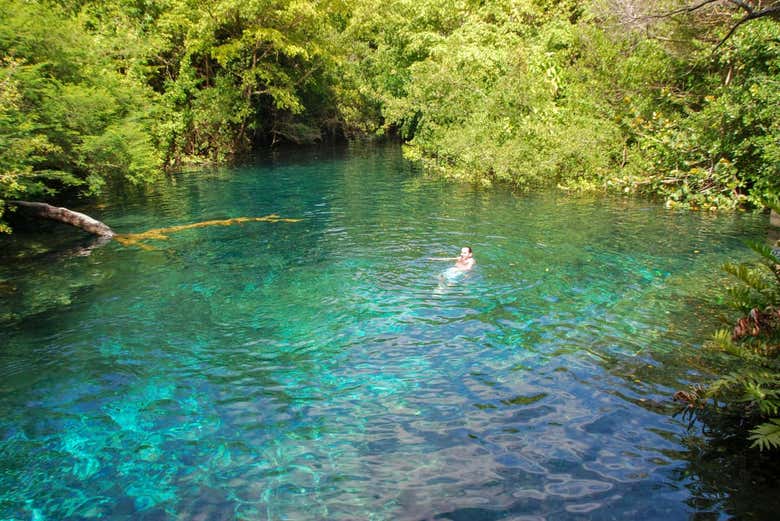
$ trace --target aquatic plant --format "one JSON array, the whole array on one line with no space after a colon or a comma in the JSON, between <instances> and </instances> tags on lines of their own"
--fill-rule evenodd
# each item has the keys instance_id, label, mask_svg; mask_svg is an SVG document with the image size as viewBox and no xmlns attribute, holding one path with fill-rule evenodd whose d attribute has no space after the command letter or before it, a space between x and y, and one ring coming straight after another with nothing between
<instances>
[{"instance_id":1,"label":"aquatic plant","mask_svg":"<svg viewBox=\"0 0 780 521\"><path fill-rule=\"evenodd\" d=\"M722 329L716 332L707 348L726 354L735 365L729 372L708 386L697 386L675 393L675 400L685 403L684 416L701 420L710 426L721 425L714 430L724 431L723 419L729 419L735 425L725 426L725 430L747 431L747 439L752 442L751 446L763 450L780 448L780 336L780 258L770 245L751 241L748 246L760 256L757 261L725 264L722 268L739 281L728 289L730 304L742 314L731 329Z\"/></svg>"}]
</instances>

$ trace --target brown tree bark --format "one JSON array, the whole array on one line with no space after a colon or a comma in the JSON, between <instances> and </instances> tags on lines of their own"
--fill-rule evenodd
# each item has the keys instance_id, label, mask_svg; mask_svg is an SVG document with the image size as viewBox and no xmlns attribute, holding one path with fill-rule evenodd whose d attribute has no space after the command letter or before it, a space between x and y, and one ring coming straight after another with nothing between
<instances>
[{"instance_id":1,"label":"brown tree bark","mask_svg":"<svg viewBox=\"0 0 780 521\"><path fill-rule=\"evenodd\" d=\"M22 201L8 201L8 203L24 208L34 215L71 225L98 236L110 238L116 235L111 228L105 224L85 214L73 211L63 207L55 207L45 203Z\"/></svg>"}]
</instances>

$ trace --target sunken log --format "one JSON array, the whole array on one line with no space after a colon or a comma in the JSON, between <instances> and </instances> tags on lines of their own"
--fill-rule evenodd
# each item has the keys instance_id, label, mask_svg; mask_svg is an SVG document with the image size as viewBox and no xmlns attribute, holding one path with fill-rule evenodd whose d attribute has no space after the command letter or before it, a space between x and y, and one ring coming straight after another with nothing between
<instances>
[{"instance_id":1,"label":"sunken log","mask_svg":"<svg viewBox=\"0 0 780 521\"><path fill-rule=\"evenodd\" d=\"M116 235L111 228L102 222L95 219L85 214L73 211L63 207L55 207L45 203L22 201L7 201L9 203L25 209L30 213L36 216L61 222L81 229L98 236L110 238Z\"/></svg>"}]
</instances>

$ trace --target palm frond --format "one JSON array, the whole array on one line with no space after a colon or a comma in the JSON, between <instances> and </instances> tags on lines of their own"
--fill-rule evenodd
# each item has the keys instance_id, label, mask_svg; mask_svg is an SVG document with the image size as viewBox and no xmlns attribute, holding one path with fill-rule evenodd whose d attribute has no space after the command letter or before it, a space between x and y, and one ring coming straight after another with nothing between
<instances>
[{"instance_id":1,"label":"palm frond","mask_svg":"<svg viewBox=\"0 0 780 521\"><path fill-rule=\"evenodd\" d=\"M727 329L718 329L713 335L711 340L705 344L705 347L713 351L718 351L728 353L736 356L740 356L740 348L735 343L732 338L732 332Z\"/></svg>"},{"instance_id":2,"label":"palm frond","mask_svg":"<svg viewBox=\"0 0 780 521\"><path fill-rule=\"evenodd\" d=\"M706 347L728 354L739 360L740 364L735 370L711 383L703 392L679 391L675 394L675 400L685 403L684 415L708 424L716 417L733 419L740 428L752 428L750 438L753 446L761 450L780 449L780 338L780 255L768 245L760 242L751 242L747 245L761 257L759 261L723 264L723 269L740 281L729 289L730 304L743 312L731 331L724 329L717 331Z\"/></svg>"}]
</instances>

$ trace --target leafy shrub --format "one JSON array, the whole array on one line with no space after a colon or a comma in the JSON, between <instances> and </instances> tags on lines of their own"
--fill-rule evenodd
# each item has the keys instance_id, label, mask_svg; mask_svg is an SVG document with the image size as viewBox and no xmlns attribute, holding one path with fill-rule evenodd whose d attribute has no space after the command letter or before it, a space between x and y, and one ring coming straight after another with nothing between
<instances>
[{"instance_id":1,"label":"leafy shrub","mask_svg":"<svg viewBox=\"0 0 780 521\"><path fill-rule=\"evenodd\" d=\"M20 198L48 198L62 192L90 195L98 193L109 178L120 178L135 182L147 181L160 172L160 156L150 137L151 122L149 112L153 97L150 91L142 84L116 70L114 63L104 55L97 39L83 33L79 23L53 4L44 6L35 2L0 0L0 149L0 218L5 200ZM10 230L0 221L0 232Z\"/></svg>"},{"instance_id":2,"label":"leafy shrub","mask_svg":"<svg viewBox=\"0 0 780 521\"><path fill-rule=\"evenodd\" d=\"M759 254L760 260L754 262L728 263L723 268L739 281L728 289L731 305L742 314L732 330L719 330L708 347L726 354L736 363L736 368L707 387L696 387L676 393L675 398L686 403L685 413L712 423L729 416L733 423L749 430L749 439L754 447L761 449L780 449L780 356L780 259L768 245L760 243L750 243L751 248Z\"/></svg>"}]
</instances>

